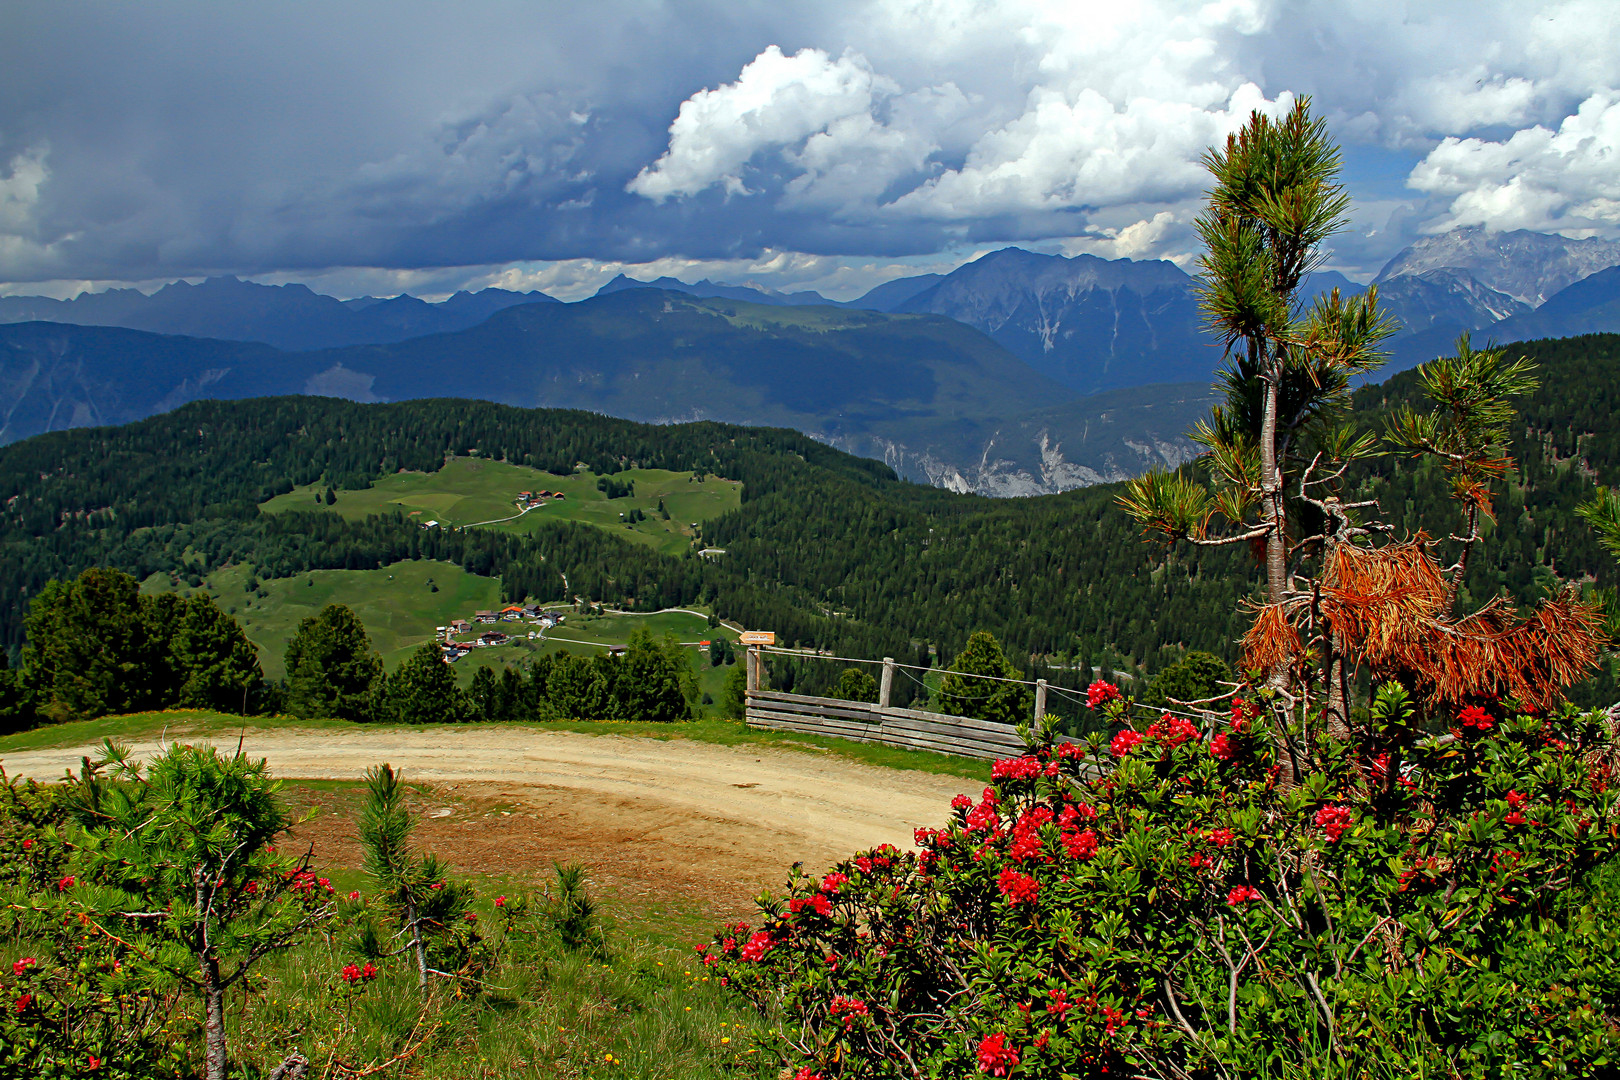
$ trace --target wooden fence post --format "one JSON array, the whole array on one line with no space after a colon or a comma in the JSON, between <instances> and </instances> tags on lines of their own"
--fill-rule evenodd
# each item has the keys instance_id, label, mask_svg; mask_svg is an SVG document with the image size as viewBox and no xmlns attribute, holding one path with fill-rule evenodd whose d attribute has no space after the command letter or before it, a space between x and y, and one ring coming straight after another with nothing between
<instances>
[{"instance_id":1,"label":"wooden fence post","mask_svg":"<svg viewBox=\"0 0 1620 1080\"><path fill-rule=\"evenodd\" d=\"M1048 685L1046 680L1041 679L1036 681L1034 708L1034 720L1038 722L1046 715Z\"/></svg>"},{"instance_id":2,"label":"wooden fence post","mask_svg":"<svg viewBox=\"0 0 1620 1080\"><path fill-rule=\"evenodd\" d=\"M892 688L895 670L895 660L891 657L884 657L879 692L878 704L880 708L889 708L891 703Z\"/></svg>"},{"instance_id":3,"label":"wooden fence post","mask_svg":"<svg viewBox=\"0 0 1620 1080\"><path fill-rule=\"evenodd\" d=\"M758 647L749 645L746 652L746 666L747 692L752 693L758 693L760 681Z\"/></svg>"}]
</instances>

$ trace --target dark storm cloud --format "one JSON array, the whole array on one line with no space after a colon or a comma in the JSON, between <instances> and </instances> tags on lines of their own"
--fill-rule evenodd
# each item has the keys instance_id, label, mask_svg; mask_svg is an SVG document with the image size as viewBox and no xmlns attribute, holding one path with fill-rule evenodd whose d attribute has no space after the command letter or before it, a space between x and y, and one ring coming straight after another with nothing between
<instances>
[{"instance_id":1,"label":"dark storm cloud","mask_svg":"<svg viewBox=\"0 0 1620 1080\"><path fill-rule=\"evenodd\" d=\"M1620 105L1610 61L1620 8L1573 0L1531 6L1499 0L1367 0L1350 10L1335 0L1138 0L867 0L796 5L736 0L596 0L592 3L87 4L24 0L0 8L0 283L58 279L145 280L221 272L314 277L340 267L487 279L505 265L692 263L759 263L761 274L831 274L823 255L858 263L1016 242L1115 256L1186 256L1203 177L1197 155L1248 116L1309 92L1349 150L1356 228L1337 243L1344 267L1367 272L1420 231L1457 223L1614 231L1620 198L1607 163L1620 148ZM581 289L596 271L570 267Z\"/></svg>"}]
</instances>

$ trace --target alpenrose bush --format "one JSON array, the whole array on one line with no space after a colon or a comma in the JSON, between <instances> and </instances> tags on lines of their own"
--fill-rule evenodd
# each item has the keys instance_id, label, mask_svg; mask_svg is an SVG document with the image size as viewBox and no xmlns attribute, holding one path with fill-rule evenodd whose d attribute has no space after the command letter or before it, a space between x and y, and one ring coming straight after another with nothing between
<instances>
[{"instance_id":1,"label":"alpenrose bush","mask_svg":"<svg viewBox=\"0 0 1620 1080\"><path fill-rule=\"evenodd\" d=\"M762 925L730 925L697 949L706 965L779 1022L760 1034L798 1080L878 1076L1360 1075L1380 1064L1393 1075L1466 1075L1607 1073L1615 1042L1604 1017L1614 990L1570 983L1605 964L1568 964L1564 982L1547 983L1526 959L1532 937L1543 951L1570 916L1559 896L1617 852L1615 795L1609 788L1614 738L1603 714L1539 716L1476 706L1462 712L1451 732L1422 732L1401 689L1383 688L1359 744L1317 746L1324 768L1284 791L1266 711L1240 699L1213 731L1172 715L1082 746L1034 733L1024 757L998 762L980 799L957 796L944 828L917 830L918 853L882 848L855 856L819 879L794 875L787 899L761 899ZM1124 704L1102 703L1119 724Z\"/></svg>"}]
</instances>

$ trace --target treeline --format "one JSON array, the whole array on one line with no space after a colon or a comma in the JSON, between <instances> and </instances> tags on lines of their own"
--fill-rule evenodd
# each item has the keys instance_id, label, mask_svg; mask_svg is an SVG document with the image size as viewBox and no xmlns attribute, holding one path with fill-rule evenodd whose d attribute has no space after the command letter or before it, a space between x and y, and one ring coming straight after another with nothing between
<instances>
[{"instance_id":1,"label":"treeline","mask_svg":"<svg viewBox=\"0 0 1620 1080\"><path fill-rule=\"evenodd\" d=\"M255 649L237 621L205 594L185 598L172 593L141 595L135 578L116 570L93 568L71 581L51 581L30 604L25 620L27 639L18 668L0 665L0 733L30 728L37 723L88 719L104 715L184 707L247 714L285 711L306 718L339 718L359 722L547 721L560 719L678 721L696 716L697 680L687 653L676 641L637 634L622 656L546 655L497 676L481 667L465 691L434 640L427 643L388 675L360 619L347 606L333 605L302 621L287 645L283 683L266 683ZM739 699L743 667L733 666L732 696Z\"/></svg>"},{"instance_id":2,"label":"treeline","mask_svg":"<svg viewBox=\"0 0 1620 1080\"><path fill-rule=\"evenodd\" d=\"M777 632L778 640L857 657L894 656L947 664L976 629L992 631L1022 671L1138 667L1151 676L1194 649L1232 660L1255 577L1252 556L1241 548L1169 552L1143 539L1118 505L1116 484L1031 499L993 500L901 482L884 466L835 451L794 432L706 423L657 427L575 412L517 409L461 400L365 406L325 399L284 398L237 402L202 402L128 427L56 433L0 449L0 639L14 654L22 642L21 608L46 582L97 565L198 577L227 562L252 562L263 577L321 568L369 568L408 558L444 558L478 574L499 575L506 598L561 599L565 573L570 596L639 609L706 603L727 619ZM743 482L741 508L703 524L703 542L728 551L718 560L667 557L585 525L556 525L527 538L494 533L422 531L399 517L349 523L321 511L273 516L258 513L259 501L317 479L353 488L400 468L437 470L446 454L473 452L541 468L584 461L603 474L631 465L713 473ZM1503 590L1523 604L1564 580L1612 585L1615 572L1572 510L1594 483L1620 478L1620 335L1513 345L1540 363L1541 389L1521 402L1522 420L1510 449L1519 465L1499 486L1496 526L1470 564L1466 585L1470 604ZM1437 469L1386 459L1364 471L1359 490L1380 499L1385 519L1404 530L1451 512L1447 481ZM1407 372L1355 395L1361 425L1377 431L1389 410L1416 397L1416 379ZM806 664L801 685L830 686Z\"/></svg>"},{"instance_id":3,"label":"treeline","mask_svg":"<svg viewBox=\"0 0 1620 1080\"><path fill-rule=\"evenodd\" d=\"M331 605L301 622L288 644L282 705L289 714L307 718L340 718L358 722L441 723L471 722L537 722L567 719L672 722L696 716L697 681L687 653L674 639L656 640L644 631L634 634L623 656L601 653L588 657L564 653L545 655L504 670L498 678L489 668L480 668L464 691L436 642L427 642L388 675L357 616L344 605Z\"/></svg>"},{"instance_id":4,"label":"treeline","mask_svg":"<svg viewBox=\"0 0 1620 1080\"><path fill-rule=\"evenodd\" d=\"M273 704L254 648L236 621L205 595L183 598L174 594L140 595L135 579L117 570L91 569L72 582L52 581L33 599L25 619L27 641L17 669L0 669L0 732L32 727L39 719L56 722L120 713L188 706L247 714Z\"/></svg>"}]
</instances>

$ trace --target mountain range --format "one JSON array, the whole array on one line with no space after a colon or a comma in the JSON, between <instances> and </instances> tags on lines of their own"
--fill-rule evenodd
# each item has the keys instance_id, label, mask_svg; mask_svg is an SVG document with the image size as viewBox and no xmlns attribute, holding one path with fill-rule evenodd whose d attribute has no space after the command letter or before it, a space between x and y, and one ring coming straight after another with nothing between
<instances>
[{"instance_id":1,"label":"mountain range","mask_svg":"<svg viewBox=\"0 0 1620 1080\"><path fill-rule=\"evenodd\" d=\"M882 459L906 477L962 491L1009 495L1062 490L1135 474L1154 464L1178 464L1192 453L1184 433L1212 402L1208 381L1086 398L1045 378L975 329L939 315L882 313L826 307L774 306L635 288L576 303L515 305L468 329L389 344L290 352L258 344L157 335L124 329L40 323L0 326L0 442L62 427L125 422L196 399L306 393L375 401L415 398L478 398L516 405L579 408L652 423L704 419L794 428L843 449Z\"/></svg>"},{"instance_id":2,"label":"mountain range","mask_svg":"<svg viewBox=\"0 0 1620 1080\"><path fill-rule=\"evenodd\" d=\"M559 302L541 292L518 293L497 289L458 293L437 304L406 295L385 299L366 297L345 301L317 293L300 284L269 286L228 277L214 277L197 284L177 280L148 296L133 288L83 294L71 300L18 296L0 297L0 323L43 321L80 325L115 326L176 335L260 342L286 350L307 350L354 344L387 343L470 327L511 305Z\"/></svg>"},{"instance_id":3,"label":"mountain range","mask_svg":"<svg viewBox=\"0 0 1620 1080\"><path fill-rule=\"evenodd\" d=\"M488 289L431 303L409 296L339 300L298 285L268 286L226 278L168 285L151 295L120 289L64 301L33 297L0 297L0 343L0 443L56 428L124 422L198 398L307 392L370 401L430 396L476 397L514 404L581 407L639 420L713 419L794 427L848 450L883 459L910 479L992 494L1035 494L1127 476L1155 463L1175 464L1193 452L1183 434L1211 400L1208 388L1221 356L1201 328L1195 280L1170 261L1045 255L1008 247L951 271L892 280L851 301L837 304L814 292L778 292L751 285L614 278L588 300L566 305L542 293ZM1620 245L1537 234L1463 230L1421 241L1397 255L1375 279L1384 306L1401 324L1387 373L1447 352L1460 331L1475 331L1477 340L1529 340L1620 329L1620 265ZM1310 275L1303 296L1366 288L1330 269Z\"/></svg>"}]
</instances>

